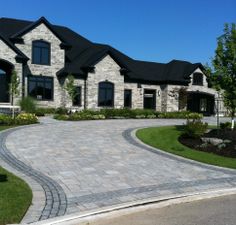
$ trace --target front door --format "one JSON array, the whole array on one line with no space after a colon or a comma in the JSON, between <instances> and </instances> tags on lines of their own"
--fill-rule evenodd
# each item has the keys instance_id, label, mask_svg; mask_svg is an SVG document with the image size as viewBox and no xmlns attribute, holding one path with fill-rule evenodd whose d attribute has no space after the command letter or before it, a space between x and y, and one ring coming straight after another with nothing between
<instances>
[{"instance_id":1,"label":"front door","mask_svg":"<svg viewBox=\"0 0 236 225\"><path fill-rule=\"evenodd\" d=\"M144 89L144 109L151 109L155 110L156 108L156 90Z\"/></svg>"},{"instance_id":2,"label":"front door","mask_svg":"<svg viewBox=\"0 0 236 225\"><path fill-rule=\"evenodd\" d=\"M0 102L9 102L8 84L7 76L5 72L2 70L0 70Z\"/></svg>"}]
</instances>

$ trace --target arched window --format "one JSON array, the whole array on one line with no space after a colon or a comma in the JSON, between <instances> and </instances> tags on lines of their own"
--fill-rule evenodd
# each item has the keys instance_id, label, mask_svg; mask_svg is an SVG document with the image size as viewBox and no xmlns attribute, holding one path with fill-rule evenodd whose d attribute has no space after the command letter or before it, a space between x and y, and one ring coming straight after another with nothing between
<instances>
[{"instance_id":1,"label":"arched window","mask_svg":"<svg viewBox=\"0 0 236 225\"><path fill-rule=\"evenodd\" d=\"M50 54L51 56L50 48L50 44L47 42L43 41L39 40L41 41L34 41L32 44L32 63L35 64L46 65L50 65Z\"/></svg>"},{"instance_id":2,"label":"arched window","mask_svg":"<svg viewBox=\"0 0 236 225\"><path fill-rule=\"evenodd\" d=\"M98 102L98 106L100 106L113 107L114 105L114 84L109 82L100 82L99 85L99 91Z\"/></svg>"}]
</instances>

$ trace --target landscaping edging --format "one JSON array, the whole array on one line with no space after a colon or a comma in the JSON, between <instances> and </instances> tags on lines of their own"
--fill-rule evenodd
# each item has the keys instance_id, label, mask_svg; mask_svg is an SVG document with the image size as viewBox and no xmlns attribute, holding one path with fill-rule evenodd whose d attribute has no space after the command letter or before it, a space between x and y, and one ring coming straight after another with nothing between
<instances>
[{"instance_id":1,"label":"landscaping edging","mask_svg":"<svg viewBox=\"0 0 236 225\"><path fill-rule=\"evenodd\" d=\"M137 130L146 128L148 127L141 127L137 128L133 128L125 130L122 134L122 135L127 141L135 146L136 146L149 151L153 153L161 155L171 159L177 160L180 162L187 163L187 164L199 166L203 168L210 169L216 171L223 172L229 174L236 175L236 170L228 168L225 168L217 166L207 164L196 161L189 159L187 159L183 157L169 153L153 147L144 143L136 137L136 132Z\"/></svg>"},{"instance_id":2,"label":"landscaping edging","mask_svg":"<svg viewBox=\"0 0 236 225\"><path fill-rule=\"evenodd\" d=\"M42 209L38 209L34 207L33 209L29 209L30 213L26 215L33 221L26 221L29 222L33 222L38 220L42 220L55 217L64 215L66 213L67 205L67 199L65 194L63 190L59 184L47 176L27 165L19 160L13 155L8 150L5 143L8 135L17 130L22 129L27 127L26 126L22 127L12 128L5 131L0 132L0 158L12 168L14 174L14 169L27 176L19 176L23 179L29 184L31 188L33 193L33 197L39 193L36 192L39 192L38 187L35 187L35 183L33 183L29 180L33 180L41 186L44 192L44 199L41 201L45 201L44 205ZM24 178L28 177L31 179L26 179ZM36 126L32 125L30 126ZM34 205L34 200L33 203Z\"/></svg>"}]
</instances>

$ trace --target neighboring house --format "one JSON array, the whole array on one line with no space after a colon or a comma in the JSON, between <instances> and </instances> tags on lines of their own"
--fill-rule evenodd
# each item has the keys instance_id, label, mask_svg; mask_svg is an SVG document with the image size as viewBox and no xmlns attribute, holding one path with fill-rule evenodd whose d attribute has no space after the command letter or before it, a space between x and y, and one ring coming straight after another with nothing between
<instances>
[{"instance_id":1,"label":"neighboring house","mask_svg":"<svg viewBox=\"0 0 236 225\"><path fill-rule=\"evenodd\" d=\"M20 86L21 93L19 98L26 96L31 96L37 100L39 105L43 107L74 107L79 110L82 109L97 109L105 107L124 108L122 107L154 109L158 111L168 111L189 110L206 114L214 114L214 108L216 91L208 87L208 83L205 75L203 66L199 63L194 64L184 61L174 60L166 64L140 61L132 59L110 46L91 42L73 31L66 27L53 25L48 22L44 17L34 22L4 18L0 18L0 105L9 104L10 100L8 89L12 70L16 70L20 80ZM68 74L74 74L77 93L76 99L72 102L63 87L67 78Z\"/></svg>"}]
</instances>

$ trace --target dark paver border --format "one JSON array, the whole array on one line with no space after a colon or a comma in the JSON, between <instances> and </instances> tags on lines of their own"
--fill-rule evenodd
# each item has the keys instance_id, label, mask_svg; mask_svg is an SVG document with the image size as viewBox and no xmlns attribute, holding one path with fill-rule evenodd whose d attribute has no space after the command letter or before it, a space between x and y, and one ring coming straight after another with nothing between
<instances>
[{"instance_id":1,"label":"dark paver border","mask_svg":"<svg viewBox=\"0 0 236 225\"><path fill-rule=\"evenodd\" d=\"M185 163L196 166L211 170L226 173L224 174L236 175L236 170L220 167L212 165L210 165L199 162L189 159L179 156L167 152L161 151L161 150L148 145L142 142L134 135L131 135L137 130L146 128L148 127L135 127L137 128L132 128L124 130L122 133L123 138L131 144L137 147L162 156L170 159L178 161L182 163Z\"/></svg>"},{"instance_id":2,"label":"dark paver border","mask_svg":"<svg viewBox=\"0 0 236 225\"><path fill-rule=\"evenodd\" d=\"M17 170L36 181L43 189L45 193L45 205L38 220L42 220L55 217L64 215L66 213L67 205L67 198L65 192L59 184L49 177L38 171L34 169L30 166L24 163L19 160L13 155L9 151L6 146L6 140L7 136L17 130L25 128L26 126L18 127L7 130L0 133L0 158L13 168ZM27 126L27 127L33 127L32 126Z\"/></svg>"}]
</instances>

